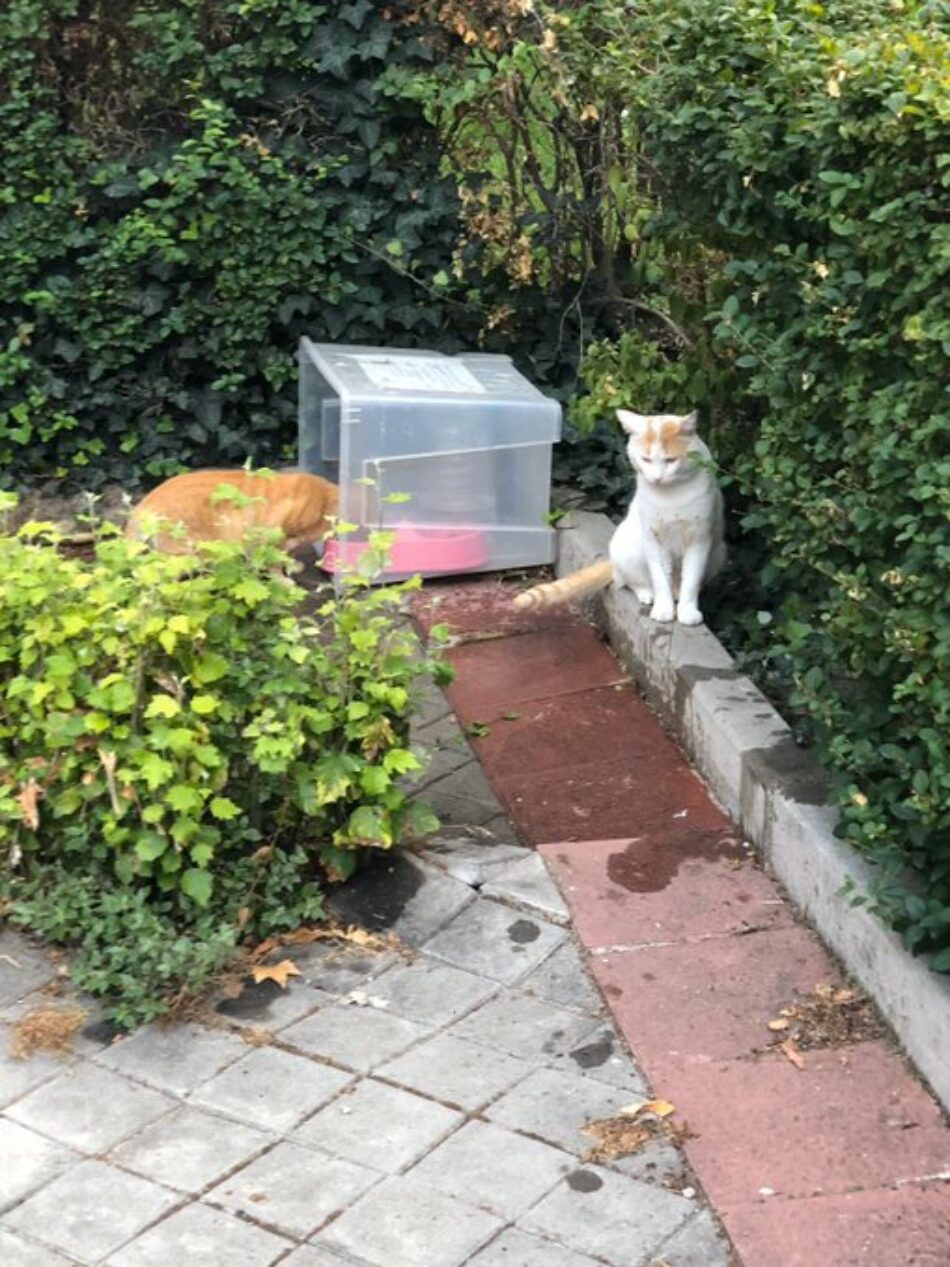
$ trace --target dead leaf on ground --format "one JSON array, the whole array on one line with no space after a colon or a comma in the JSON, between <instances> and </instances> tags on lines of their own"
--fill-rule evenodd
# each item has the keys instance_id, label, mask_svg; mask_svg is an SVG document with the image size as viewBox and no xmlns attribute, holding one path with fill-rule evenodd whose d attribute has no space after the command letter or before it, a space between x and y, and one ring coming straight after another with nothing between
<instances>
[{"instance_id":1,"label":"dead leaf on ground","mask_svg":"<svg viewBox=\"0 0 950 1267\"><path fill-rule=\"evenodd\" d=\"M659 1118L665 1118L675 1113L675 1106L668 1101L657 1099L637 1102L623 1107L617 1111L617 1116L632 1118L644 1114L651 1114Z\"/></svg>"},{"instance_id":2,"label":"dead leaf on ground","mask_svg":"<svg viewBox=\"0 0 950 1267\"><path fill-rule=\"evenodd\" d=\"M595 1144L582 1155L582 1163L610 1162L635 1153L653 1140L670 1140L677 1144L690 1136L686 1128L674 1125L669 1119L676 1108L665 1100L649 1100L624 1106L612 1117L594 1120L582 1127L582 1132L595 1140Z\"/></svg>"},{"instance_id":3,"label":"dead leaf on ground","mask_svg":"<svg viewBox=\"0 0 950 1267\"><path fill-rule=\"evenodd\" d=\"M240 1028L240 1038L246 1044L253 1047L261 1047L271 1045L275 1036L271 1030L263 1026L251 1026Z\"/></svg>"},{"instance_id":4,"label":"dead leaf on ground","mask_svg":"<svg viewBox=\"0 0 950 1267\"><path fill-rule=\"evenodd\" d=\"M273 981L283 989L287 988L288 977L300 975L300 971L292 960L284 959L278 963L270 965L258 965L253 967L251 972L254 982L258 984L264 981Z\"/></svg>"},{"instance_id":5,"label":"dead leaf on ground","mask_svg":"<svg viewBox=\"0 0 950 1267\"><path fill-rule=\"evenodd\" d=\"M27 1059L37 1052L42 1051L66 1054L71 1050L73 1038L87 1017L86 1011L80 1008L56 1008L47 1006L34 1009L12 1024L10 1048L10 1054L18 1059Z\"/></svg>"},{"instance_id":6,"label":"dead leaf on ground","mask_svg":"<svg viewBox=\"0 0 950 1267\"><path fill-rule=\"evenodd\" d=\"M779 1015L766 1023L770 1031L787 1034L797 1051L825 1048L838 1048L883 1037L888 1032L869 998L855 988L819 982L811 994L800 997L779 1011Z\"/></svg>"},{"instance_id":7,"label":"dead leaf on ground","mask_svg":"<svg viewBox=\"0 0 950 1267\"><path fill-rule=\"evenodd\" d=\"M800 1071L805 1069L805 1062L792 1039L787 1039L779 1044L779 1048L790 1062Z\"/></svg>"},{"instance_id":8,"label":"dead leaf on ground","mask_svg":"<svg viewBox=\"0 0 950 1267\"><path fill-rule=\"evenodd\" d=\"M413 956L411 949L393 932L382 934L354 926L330 926L320 928L302 927L290 932L269 937L251 950L249 954L252 961L258 961L271 952L284 946L308 944L320 940L327 940L355 946L376 953L391 952L396 953L407 959Z\"/></svg>"}]
</instances>

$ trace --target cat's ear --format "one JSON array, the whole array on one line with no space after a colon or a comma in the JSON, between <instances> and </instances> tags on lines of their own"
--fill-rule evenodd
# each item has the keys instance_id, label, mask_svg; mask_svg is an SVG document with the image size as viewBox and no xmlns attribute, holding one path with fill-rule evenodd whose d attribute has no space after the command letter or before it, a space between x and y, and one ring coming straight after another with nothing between
<instances>
[{"instance_id":1,"label":"cat's ear","mask_svg":"<svg viewBox=\"0 0 950 1267\"><path fill-rule=\"evenodd\" d=\"M644 432L649 421L647 417L619 408L616 412L616 416L626 434L632 436L640 435Z\"/></svg>"},{"instance_id":2,"label":"cat's ear","mask_svg":"<svg viewBox=\"0 0 950 1267\"><path fill-rule=\"evenodd\" d=\"M680 433L686 435L692 435L696 433L698 424L698 413L694 410L680 420Z\"/></svg>"}]
</instances>

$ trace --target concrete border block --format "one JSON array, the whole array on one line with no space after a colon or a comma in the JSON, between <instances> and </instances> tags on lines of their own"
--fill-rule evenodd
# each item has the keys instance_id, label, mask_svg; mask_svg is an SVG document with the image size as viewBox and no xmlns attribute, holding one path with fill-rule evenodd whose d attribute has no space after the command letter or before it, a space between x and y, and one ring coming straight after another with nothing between
<instances>
[{"instance_id":1,"label":"concrete border block","mask_svg":"<svg viewBox=\"0 0 950 1267\"><path fill-rule=\"evenodd\" d=\"M908 1054L946 1109L950 1110L950 982L910 955L894 934L866 909L852 905L851 891L864 892L873 871L867 861L834 834L836 814L827 801L827 780L812 758L795 744L790 729L754 684L737 670L730 656L707 627L659 626L648 620L632 592L608 589L590 601L591 614L617 655L717 797L754 845L793 902L882 1010ZM613 527L605 515L573 511L559 525L557 575L564 575L604 557Z\"/></svg>"}]
</instances>

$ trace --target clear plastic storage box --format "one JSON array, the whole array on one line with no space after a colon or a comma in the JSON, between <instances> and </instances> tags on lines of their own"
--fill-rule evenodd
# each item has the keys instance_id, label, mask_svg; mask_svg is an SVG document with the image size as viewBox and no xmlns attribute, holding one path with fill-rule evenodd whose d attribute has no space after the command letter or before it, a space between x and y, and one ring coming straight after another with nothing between
<instances>
[{"instance_id":1,"label":"clear plastic storage box","mask_svg":"<svg viewBox=\"0 0 950 1267\"><path fill-rule=\"evenodd\" d=\"M447 356L436 352L318 344L304 338L300 344L299 465L340 485L340 519L358 526L358 532L332 544L328 567L355 560L369 532L378 529L394 532L390 576L490 570L547 563L554 558L554 533L548 522L552 448L561 435L560 404L541 395L503 355L478 354Z\"/></svg>"}]
</instances>

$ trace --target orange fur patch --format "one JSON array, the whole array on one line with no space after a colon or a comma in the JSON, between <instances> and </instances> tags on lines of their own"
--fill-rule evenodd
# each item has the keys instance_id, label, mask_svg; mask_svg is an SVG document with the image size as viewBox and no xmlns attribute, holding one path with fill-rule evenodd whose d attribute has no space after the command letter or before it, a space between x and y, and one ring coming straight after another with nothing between
<instances>
[{"instance_id":1,"label":"orange fur patch","mask_svg":"<svg viewBox=\"0 0 950 1267\"><path fill-rule=\"evenodd\" d=\"M665 456L683 458L688 450L688 439L681 434L681 424L679 420L667 420L661 423L659 433L660 445Z\"/></svg>"},{"instance_id":2,"label":"orange fur patch","mask_svg":"<svg viewBox=\"0 0 950 1267\"><path fill-rule=\"evenodd\" d=\"M126 536L142 536L141 520L152 516L171 525L180 525L181 532L159 531L149 543L165 553L189 554L200 541L239 540L252 528L278 528L289 546L316 541L330 528L330 517L337 513L338 487L318 476L302 472L267 475L240 470L198 470L175 476L153 489L133 510L126 528ZM236 500L215 498L215 492L228 485L239 493Z\"/></svg>"}]
</instances>

